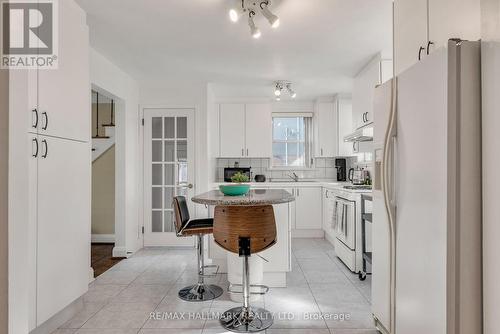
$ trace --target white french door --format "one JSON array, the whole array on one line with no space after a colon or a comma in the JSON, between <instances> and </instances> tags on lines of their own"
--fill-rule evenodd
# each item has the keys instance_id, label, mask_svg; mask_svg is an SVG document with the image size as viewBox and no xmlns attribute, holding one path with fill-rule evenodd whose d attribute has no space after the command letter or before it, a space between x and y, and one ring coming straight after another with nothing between
<instances>
[{"instance_id":1,"label":"white french door","mask_svg":"<svg viewBox=\"0 0 500 334\"><path fill-rule=\"evenodd\" d=\"M195 138L194 127L194 109L184 109L150 108L144 110L144 191L145 207L144 246L172 246L193 245L193 238L180 238L175 235L174 218L172 202L174 196L185 196L188 202L190 212L193 216L194 207L190 199L194 193L194 159L195 153L194 142Z\"/></svg>"}]
</instances>

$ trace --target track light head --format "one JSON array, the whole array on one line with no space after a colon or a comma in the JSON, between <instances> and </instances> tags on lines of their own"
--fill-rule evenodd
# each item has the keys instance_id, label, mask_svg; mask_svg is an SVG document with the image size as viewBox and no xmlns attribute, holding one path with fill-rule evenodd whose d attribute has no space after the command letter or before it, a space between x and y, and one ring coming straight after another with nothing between
<instances>
[{"instance_id":1,"label":"track light head","mask_svg":"<svg viewBox=\"0 0 500 334\"><path fill-rule=\"evenodd\" d=\"M235 23L239 21L240 15L240 13L235 9L233 8L229 10L229 17L231 21Z\"/></svg>"},{"instance_id":2,"label":"track light head","mask_svg":"<svg viewBox=\"0 0 500 334\"><path fill-rule=\"evenodd\" d=\"M281 86L278 82L275 87L275 91L274 92L275 96L279 97L281 94L282 87Z\"/></svg>"},{"instance_id":3,"label":"track light head","mask_svg":"<svg viewBox=\"0 0 500 334\"><path fill-rule=\"evenodd\" d=\"M286 88L289 94L293 99L296 98L296 94L291 87L291 83L290 83L286 85Z\"/></svg>"},{"instance_id":4,"label":"track light head","mask_svg":"<svg viewBox=\"0 0 500 334\"><path fill-rule=\"evenodd\" d=\"M270 11L268 7L269 3L268 1L264 1L266 2L261 2L260 6L262 14L264 15L269 22L272 28L275 28L279 27L280 21L278 17Z\"/></svg>"},{"instance_id":5,"label":"track light head","mask_svg":"<svg viewBox=\"0 0 500 334\"><path fill-rule=\"evenodd\" d=\"M254 39L257 39L261 37L261 33L259 29L257 28L253 19L253 17L255 14L255 12L251 11L249 13L248 25L249 24L251 34Z\"/></svg>"}]
</instances>

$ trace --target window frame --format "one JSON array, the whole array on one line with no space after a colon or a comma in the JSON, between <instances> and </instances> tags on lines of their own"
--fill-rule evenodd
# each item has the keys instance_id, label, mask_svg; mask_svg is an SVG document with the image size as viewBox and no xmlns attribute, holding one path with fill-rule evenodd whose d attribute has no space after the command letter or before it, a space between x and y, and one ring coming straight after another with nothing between
<instances>
[{"instance_id":1,"label":"window frame","mask_svg":"<svg viewBox=\"0 0 500 334\"><path fill-rule=\"evenodd\" d=\"M313 113L272 113L272 145L273 149L271 158L270 169L275 170L309 170L314 169L312 159L313 130L313 119L314 121ZM274 143L295 144L304 144L304 165L296 166L282 166L274 165ZM299 138L291 140L286 140L274 139L275 130L274 123L276 118L302 118L304 123L303 125L304 129L304 138L303 140Z\"/></svg>"}]
</instances>

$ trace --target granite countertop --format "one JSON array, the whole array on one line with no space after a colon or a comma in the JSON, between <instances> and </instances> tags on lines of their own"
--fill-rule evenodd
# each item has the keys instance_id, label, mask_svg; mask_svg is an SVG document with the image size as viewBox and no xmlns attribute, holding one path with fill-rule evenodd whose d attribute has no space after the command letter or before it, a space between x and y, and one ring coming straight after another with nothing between
<instances>
[{"instance_id":1,"label":"granite countertop","mask_svg":"<svg viewBox=\"0 0 500 334\"><path fill-rule=\"evenodd\" d=\"M218 190L214 190L194 196L191 200L195 203L209 205L247 206L281 204L291 202L295 200L294 196L287 191L275 189L251 189L248 194L241 196L227 196Z\"/></svg>"},{"instance_id":2,"label":"granite countertop","mask_svg":"<svg viewBox=\"0 0 500 334\"><path fill-rule=\"evenodd\" d=\"M259 188L263 189L270 188L286 188L284 189L294 188L323 187L327 189L341 191L356 194L367 194L372 193L372 190L350 189L342 188L346 185L351 185L351 182L339 182L331 180L309 180L307 181L302 181L296 182L292 181L288 182L278 181L254 182L246 183L251 185L252 188ZM227 182L216 182L212 184L214 188L218 187L219 185L228 184Z\"/></svg>"}]
</instances>

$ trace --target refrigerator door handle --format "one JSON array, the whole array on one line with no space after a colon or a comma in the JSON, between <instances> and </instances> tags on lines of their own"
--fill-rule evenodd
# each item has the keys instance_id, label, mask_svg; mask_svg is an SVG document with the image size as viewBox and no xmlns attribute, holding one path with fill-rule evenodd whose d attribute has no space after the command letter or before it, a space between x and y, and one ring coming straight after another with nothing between
<instances>
[{"instance_id":1,"label":"refrigerator door handle","mask_svg":"<svg viewBox=\"0 0 500 334\"><path fill-rule=\"evenodd\" d=\"M389 227L390 271L390 325L389 332L394 334L395 328L395 318L396 302L395 291L396 269L396 216L395 188L394 176L395 172L394 167L394 147L396 142L397 130L397 76L392 80L391 95L391 104L388 124L384 139L384 144L382 168L382 188L384 200L389 223Z\"/></svg>"}]
</instances>

